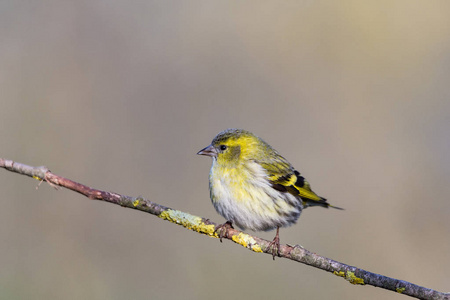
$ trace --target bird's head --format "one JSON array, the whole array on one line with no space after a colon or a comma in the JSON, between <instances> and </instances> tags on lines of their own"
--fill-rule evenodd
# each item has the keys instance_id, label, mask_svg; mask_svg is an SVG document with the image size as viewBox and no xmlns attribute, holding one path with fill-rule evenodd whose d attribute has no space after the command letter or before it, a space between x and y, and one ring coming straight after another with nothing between
<instances>
[{"instance_id":1,"label":"bird's head","mask_svg":"<svg viewBox=\"0 0 450 300\"><path fill-rule=\"evenodd\" d=\"M258 159L258 156L263 155L264 151L272 150L269 145L250 132L240 129L227 129L227 130L220 132L213 140L209 146L199 151L197 154L202 155L211 156L218 164L232 167L251 159Z\"/></svg>"}]
</instances>

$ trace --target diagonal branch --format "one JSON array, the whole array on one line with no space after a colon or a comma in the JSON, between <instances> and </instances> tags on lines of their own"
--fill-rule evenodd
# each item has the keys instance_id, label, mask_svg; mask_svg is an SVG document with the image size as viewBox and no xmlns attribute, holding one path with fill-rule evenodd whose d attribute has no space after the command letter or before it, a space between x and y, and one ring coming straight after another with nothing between
<instances>
[{"instance_id":1,"label":"diagonal branch","mask_svg":"<svg viewBox=\"0 0 450 300\"><path fill-rule=\"evenodd\" d=\"M217 224L207 219L199 217L161 205L140 197L131 197L109 192L98 190L54 174L46 166L34 167L0 158L0 166L10 171L35 178L40 181L45 181L55 187L61 186L79 193L91 199L104 201L149 213L202 234L217 238L216 228ZM443 299L450 300L450 294L440 292L413 284L409 282L392 278L377 274L352 266L347 265L316 254L298 245L280 245L280 256L295 261L330 272L344 278L352 284L365 285L371 285L400 293L420 299ZM233 228L226 227L225 237L255 252L260 252L272 255L272 251L268 241L242 232Z\"/></svg>"}]
</instances>

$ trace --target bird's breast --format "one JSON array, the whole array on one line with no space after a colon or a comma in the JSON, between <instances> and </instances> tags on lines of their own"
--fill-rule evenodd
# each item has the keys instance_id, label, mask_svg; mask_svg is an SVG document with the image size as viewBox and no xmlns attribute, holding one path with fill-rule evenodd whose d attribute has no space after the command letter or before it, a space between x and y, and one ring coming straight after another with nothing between
<instances>
[{"instance_id":1,"label":"bird's breast","mask_svg":"<svg viewBox=\"0 0 450 300\"><path fill-rule=\"evenodd\" d=\"M210 185L211 199L216 210L225 218L232 221L242 228L249 228L253 230L269 230L281 226L286 226L294 223L300 214L301 208L297 199L289 194L283 194L272 188L265 172L262 167L254 163L241 168L225 168L219 165L213 165L210 174Z\"/></svg>"}]
</instances>

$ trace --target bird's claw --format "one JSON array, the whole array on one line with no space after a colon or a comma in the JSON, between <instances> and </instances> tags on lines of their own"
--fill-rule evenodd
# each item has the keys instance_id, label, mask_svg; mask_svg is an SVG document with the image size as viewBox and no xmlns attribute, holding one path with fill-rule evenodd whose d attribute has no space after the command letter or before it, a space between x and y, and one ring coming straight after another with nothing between
<instances>
[{"instance_id":1,"label":"bird's claw","mask_svg":"<svg viewBox=\"0 0 450 300\"><path fill-rule=\"evenodd\" d=\"M279 251L280 249L280 244L278 234L273 240L273 241L269 243L268 248L269 249L271 249L273 258L273 260L275 260L275 256L281 256Z\"/></svg>"},{"instance_id":2,"label":"bird's claw","mask_svg":"<svg viewBox=\"0 0 450 300\"><path fill-rule=\"evenodd\" d=\"M272 252L273 260L275 260L275 256L277 256L281 257L280 252L280 248L279 231L279 227L277 227L277 230L276 235L273 240L273 241L269 243L268 248Z\"/></svg>"},{"instance_id":3,"label":"bird's claw","mask_svg":"<svg viewBox=\"0 0 450 300\"><path fill-rule=\"evenodd\" d=\"M216 226L216 232L218 233L220 240L221 243L223 237L228 238L228 229L234 229L234 227L232 225L232 221L227 220L224 224L219 224L221 225Z\"/></svg>"}]
</instances>

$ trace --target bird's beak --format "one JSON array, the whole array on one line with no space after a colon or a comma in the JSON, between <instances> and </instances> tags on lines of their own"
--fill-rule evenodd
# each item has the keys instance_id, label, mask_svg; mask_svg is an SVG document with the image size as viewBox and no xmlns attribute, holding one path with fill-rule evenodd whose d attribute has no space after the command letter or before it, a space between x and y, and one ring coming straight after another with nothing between
<instances>
[{"instance_id":1,"label":"bird's beak","mask_svg":"<svg viewBox=\"0 0 450 300\"><path fill-rule=\"evenodd\" d=\"M196 154L200 155L204 155L213 157L217 156L217 152L216 148L211 145L210 145L205 148L201 150Z\"/></svg>"}]
</instances>

